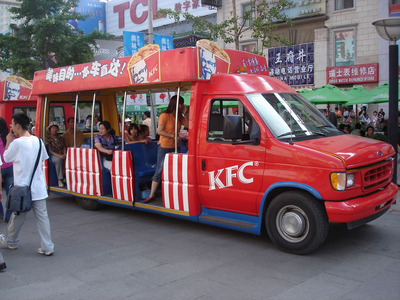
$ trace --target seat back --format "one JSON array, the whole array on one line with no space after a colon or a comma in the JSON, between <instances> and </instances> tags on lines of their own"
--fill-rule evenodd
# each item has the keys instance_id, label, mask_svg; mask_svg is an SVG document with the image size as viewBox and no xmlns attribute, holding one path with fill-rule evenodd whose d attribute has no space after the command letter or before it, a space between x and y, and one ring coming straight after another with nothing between
<instances>
[{"instance_id":1,"label":"seat back","mask_svg":"<svg viewBox=\"0 0 400 300\"><path fill-rule=\"evenodd\" d=\"M130 202L134 202L134 174L133 169L132 156L131 151L120 151L116 150L118 151L114 151L112 165L111 174L112 188L113 198Z\"/></svg>"},{"instance_id":2,"label":"seat back","mask_svg":"<svg viewBox=\"0 0 400 300\"><path fill-rule=\"evenodd\" d=\"M68 148L66 160L66 175L67 189L73 192L88 195L103 195L102 170L99 154L97 149L75 148Z\"/></svg>"},{"instance_id":3,"label":"seat back","mask_svg":"<svg viewBox=\"0 0 400 300\"><path fill-rule=\"evenodd\" d=\"M125 150L131 151L133 159L135 175L136 179L140 179L140 178L152 176L153 172L154 173L157 162L157 142L152 142L147 144L140 143L134 144L129 144L125 145Z\"/></svg>"}]
</instances>

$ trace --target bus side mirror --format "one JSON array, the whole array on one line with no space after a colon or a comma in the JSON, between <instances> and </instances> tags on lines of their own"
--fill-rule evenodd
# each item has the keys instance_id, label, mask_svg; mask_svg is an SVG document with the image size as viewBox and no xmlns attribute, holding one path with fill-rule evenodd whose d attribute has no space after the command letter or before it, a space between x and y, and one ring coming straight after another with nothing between
<instances>
[{"instance_id":1,"label":"bus side mirror","mask_svg":"<svg viewBox=\"0 0 400 300\"><path fill-rule=\"evenodd\" d=\"M235 140L242 139L242 119L240 115L228 115L224 117L223 128L223 138L226 139L230 139Z\"/></svg>"}]
</instances>

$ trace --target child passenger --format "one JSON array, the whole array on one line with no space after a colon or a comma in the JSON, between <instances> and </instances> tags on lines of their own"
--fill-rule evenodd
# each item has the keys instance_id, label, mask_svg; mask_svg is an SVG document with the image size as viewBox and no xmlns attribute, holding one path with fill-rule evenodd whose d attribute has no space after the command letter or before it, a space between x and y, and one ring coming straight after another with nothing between
<instances>
[{"instance_id":1,"label":"child passenger","mask_svg":"<svg viewBox=\"0 0 400 300\"><path fill-rule=\"evenodd\" d=\"M139 128L137 124L133 123L129 126L128 130L128 134L126 138L126 143L128 144L143 143L147 144L149 140L145 139L141 139L139 135Z\"/></svg>"},{"instance_id":2,"label":"child passenger","mask_svg":"<svg viewBox=\"0 0 400 300\"><path fill-rule=\"evenodd\" d=\"M142 140L148 140L146 141L150 142L153 140L149 137L150 133L149 128L147 125L141 125L140 128L139 133L140 131L139 139Z\"/></svg>"}]
</instances>

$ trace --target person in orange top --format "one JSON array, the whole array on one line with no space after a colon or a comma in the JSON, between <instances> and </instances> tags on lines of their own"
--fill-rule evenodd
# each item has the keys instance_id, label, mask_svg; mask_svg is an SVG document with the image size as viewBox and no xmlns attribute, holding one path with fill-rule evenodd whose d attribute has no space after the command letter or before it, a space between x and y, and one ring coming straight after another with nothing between
<instances>
[{"instance_id":1,"label":"person in orange top","mask_svg":"<svg viewBox=\"0 0 400 300\"><path fill-rule=\"evenodd\" d=\"M157 132L160 137L158 144L158 149L156 170L152 178L152 182L150 195L146 198L143 202L147 203L155 199L155 194L159 184L161 181L161 177L165 155L170 152L175 152L175 139L179 139L179 132L182 125L187 127L188 122L185 115L187 111L187 106L184 105L184 99L181 97L179 97L178 109L178 122L177 131L178 135L175 137L175 120L177 97L175 94L170 100L169 104L167 108L159 117Z\"/></svg>"}]
</instances>

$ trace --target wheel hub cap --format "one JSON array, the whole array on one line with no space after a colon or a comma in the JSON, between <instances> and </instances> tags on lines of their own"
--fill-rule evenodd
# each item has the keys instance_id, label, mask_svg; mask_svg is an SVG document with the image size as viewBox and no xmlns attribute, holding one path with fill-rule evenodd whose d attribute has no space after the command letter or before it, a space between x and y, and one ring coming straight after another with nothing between
<instances>
[{"instance_id":1,"label":"wheel hub cap","mask_svg":"<svg viewBox=\"0 0 400 300\"><path fill-rule=\"evenodd\" d=\"M295 212L287 212L282 218L282 228L285 233L290 236L297 237L303 233L304 231L305 226L304 221L301 215Z\"/></svg>"}]
</instances>

